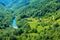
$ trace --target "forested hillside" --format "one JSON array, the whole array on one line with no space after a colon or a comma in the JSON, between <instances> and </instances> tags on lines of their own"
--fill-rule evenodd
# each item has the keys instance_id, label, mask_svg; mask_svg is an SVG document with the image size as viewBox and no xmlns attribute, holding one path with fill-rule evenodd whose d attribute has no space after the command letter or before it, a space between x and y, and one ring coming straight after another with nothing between
<instances>
[{"instance_id":1,"label":"forested hillside","mask_svg":"<svg viewBox=\"0 0 60 40\"><path fill-rule=\"evenodd\" d=\"M15 5L10 8L13 8L14 12L10 9L6 7L3 6L5 5L0 4L0 40L60 40L60 0L29 0L29 3L27 2L28 3L22 6L19 5L19 3L13 4ZM16 23L18 28L14 28L12 25L12 20L15 19L16 21ZM16 8L18 9L15 9Z\"/></svg>"}]
</instances>

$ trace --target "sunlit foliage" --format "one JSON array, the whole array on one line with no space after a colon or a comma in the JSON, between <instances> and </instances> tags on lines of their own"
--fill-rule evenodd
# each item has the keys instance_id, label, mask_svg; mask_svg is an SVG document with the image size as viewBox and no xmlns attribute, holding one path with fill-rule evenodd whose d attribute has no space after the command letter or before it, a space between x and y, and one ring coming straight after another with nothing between
<instances>
[{"instance_id":1,"label":"sunlit foliage","mask_svg":"<svg viewBox=\"0 0 60 40\"><path fill-rule=\"evenodd\" d=\"M48 0L50 1L46 0L41 0L43 1L39 0L41 1L37 0L30 0L30 3L27 5L20 8L13 12L15 13L11 14L11 12L0 12L0 40L60 40L60 0ZM13 28L11 23L14 15L15 17L16 15L15 21L16 19L16 23L18 28L17 29Z\"/></svg>"}]
</instances>

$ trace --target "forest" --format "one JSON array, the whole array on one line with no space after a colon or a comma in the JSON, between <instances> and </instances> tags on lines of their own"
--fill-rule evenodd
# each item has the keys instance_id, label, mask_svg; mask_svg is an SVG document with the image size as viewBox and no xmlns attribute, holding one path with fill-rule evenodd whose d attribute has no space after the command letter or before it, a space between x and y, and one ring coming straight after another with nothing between
<instances>
[{"instance_id":1,"label":"forest","mask_svg":"<svg viewBox=\"0 0 60 40\"><path fill-rule=\"evenodd\" d=\"M60 0L28 0L30 1L26 0L28 1L23 1L26 3L21 2L22 4L16 3L12 6L11 7L9 6L4 7L6 6L2 3L0 3L0 40L60 40ZM17 29L16 27L15 29L12 25L12 20L15 20L16 22Z\"/></svg>"}]
</instances>

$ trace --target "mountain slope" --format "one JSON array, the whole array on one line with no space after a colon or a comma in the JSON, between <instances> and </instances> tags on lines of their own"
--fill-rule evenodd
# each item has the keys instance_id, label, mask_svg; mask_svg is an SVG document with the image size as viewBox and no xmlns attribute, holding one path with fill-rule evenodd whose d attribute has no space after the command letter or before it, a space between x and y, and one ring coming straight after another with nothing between
<instances>
[{"instance_id":1,"label":"mountain slope","mask_svg":"<svg viewBox=\"0 0 60 40\"><path fill-rule=\"evenodd\" d=\"M60 0L31 0L28 2L31 2L27 5L25 5L19 8L18 8L18 6L21 6L19 4L21 3L19 1L17 4L13 4L15 5L13 6L12 7L14 10L16 8L14 7L15 6L18 5L17 7L15 7L19 9L15 10L13 13L13 15L11 14L6 12L8 11L2 12L4 11L0 12L0 40L60 40ZM12 26L11 28L11 21L13 18L12 17L14 16L15 19L13 19L17 21L16 22L18 28L16 29L15 30ZM7 28L8 27L10 28Z\"/></svg>"},{"instance_id":2,"label":"mountain slope","mask_svg":"<svg viewBox=\"0 0 60 40\"><path fill-rule=\"evenodd\" d=\"M13 14L11 14L11 10L6 7L2 4L0 2L0 29L6 29L6 28L11 26L13 24L11 24L13 16Z\"/></svg>"}]
</instances>

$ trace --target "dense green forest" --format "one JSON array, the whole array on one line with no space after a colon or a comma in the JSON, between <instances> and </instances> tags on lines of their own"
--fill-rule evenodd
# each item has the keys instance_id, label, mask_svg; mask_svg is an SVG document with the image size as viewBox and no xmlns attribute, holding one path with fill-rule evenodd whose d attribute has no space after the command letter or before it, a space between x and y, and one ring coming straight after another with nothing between
<instances>
[{"instance_id":1,"label":"dense green forest","mask_svg":"<svg viewBox=\"0 0 60 40\"><path fill-rule=\"evenodd\" d=\"M21 7L13 12L7 8L6 7L2 7L4 6L0 4L0 40L60 40L60 0L30 0L30 3L29 4L22 7ZM16 19L16 23L18 28L17 29L12 27L12 21L14 18L14 16L16 16L15 21Z\"/></svg>"}]
</instances>

